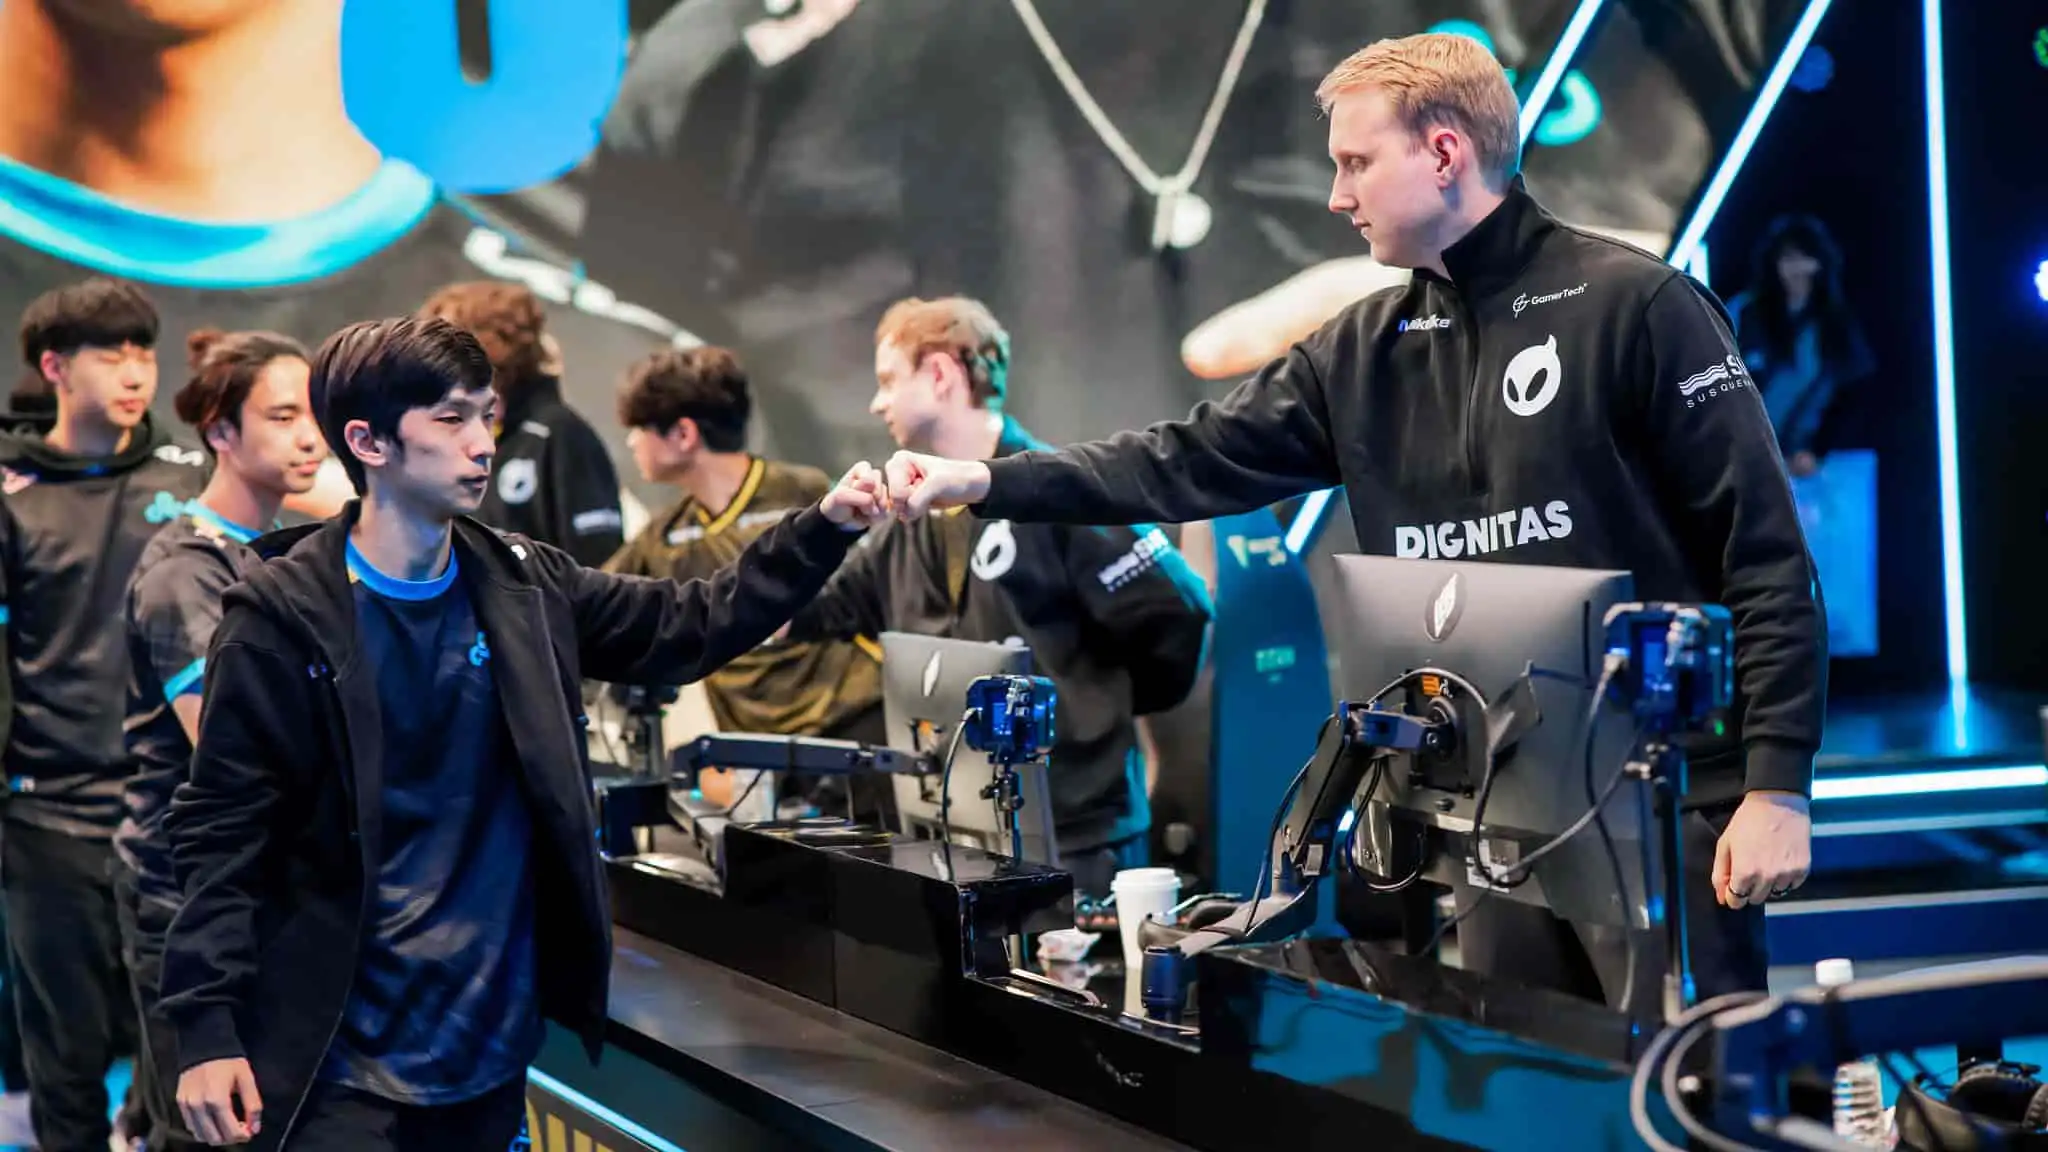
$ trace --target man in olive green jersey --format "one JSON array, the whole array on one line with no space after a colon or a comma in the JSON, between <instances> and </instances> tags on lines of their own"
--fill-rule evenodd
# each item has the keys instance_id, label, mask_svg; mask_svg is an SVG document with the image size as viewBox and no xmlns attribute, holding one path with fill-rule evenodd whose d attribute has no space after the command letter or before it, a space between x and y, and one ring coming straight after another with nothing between
<instances>
[{"instance_id":1,"label":"man in olive green jersey","mask_svg":"<svg viewBox=\"0 0 2048 1152\"><path fill-rule=\"evenodd\" d=\"M630 369L617 406L637 468L646 480L674 485L682 494L680 501L657 516L605 565L610 571L682 579L709 576L736 559L748 543L783 517L815 503L831 486L831 478L813 468L762 459L744 450L751 403L747 374L731 352L716 347L656 351ZM818 736L883 743L878 647L866 636L850 642L768 642L705 680L709 702L721 730ZM810 787L794 784L829 811L843 805L843 793L831 785ZM887 787L857 789L859 815L868 816L886 800Z\"/></svg>"}]
</instances>

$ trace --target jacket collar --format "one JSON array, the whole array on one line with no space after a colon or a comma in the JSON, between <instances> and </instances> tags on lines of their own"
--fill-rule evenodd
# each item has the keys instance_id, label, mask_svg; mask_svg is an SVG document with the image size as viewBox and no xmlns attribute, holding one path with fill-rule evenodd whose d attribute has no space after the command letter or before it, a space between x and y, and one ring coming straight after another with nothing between
<instances>
[{"instance_id":1,"label":"jacket collar","mask_svg":"<svg viewBox=\"0 0 2048 1152\"><path fill-rule=\"evenodd\" d=\"M360 514L360 501L352 501L329 521L267 533L249 545L268 562L247 577L248 593L267 614L294 630L338 667L352 660L357 644L354 603L346 561L348 536ZM453 523L453 550L472 594L488 600L492 591L515 591L535 584L527 562L530 545L510 542L494 530L468 517L460 517Z\"/></svg>"},{"instance_id":2,"label":"jacket collar","mask_svg":"<svg viewBox=\"0 0 2048 1152\"><path fill-rule=\"evenodd\" d=\"M1483 294L1505 287L1519 278L1536 256L1541 244L1560 224L1528 193L1524 179L1518 175L1511 181L1503 201L1464 236L1443 251L1443 261L1451 288L1465 294ZM1416 270L1416 278L1441 283L1444 279L1427 270Z\"/></svg>"}]
</instances>

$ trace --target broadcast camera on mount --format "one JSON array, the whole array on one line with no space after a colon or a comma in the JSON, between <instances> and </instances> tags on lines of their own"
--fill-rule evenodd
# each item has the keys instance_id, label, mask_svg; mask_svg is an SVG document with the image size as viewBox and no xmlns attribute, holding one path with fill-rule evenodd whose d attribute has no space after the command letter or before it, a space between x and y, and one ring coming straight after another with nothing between
<instances>
[{"instance_id":1,"label":"broadcast camera on mount","mask_svg":"<svg viewBox=\"0 0 2048 1152\"><path fill-rule=\"evenodd\" d=\"M1144 936L1182 960L1217 945L1277 941L1313 922L1315 885L1347 862L1382 892L1424 881L1465 883L1503 898L1546 907L1564 919L1665 933L1675 967L1665 989L1667 1013L1690 997L1684 959L1677 807L1684 790L1684 759L1670 737L1707 729L1734 698L1732 620L1721 606L1634 602L1628 573L1345 556L1337 558L1338 612L1332 626L1345 698L1326 722L1314 753L1287 791L1253 897L1217 924L1190 933L1148 924ZM1603 711L1624 711L1635 724L1601 724ZM1607 807L1630 781L1634 803ZM1597 824L1599 837L1578 835Z\"/></svg>"}]
</instances>

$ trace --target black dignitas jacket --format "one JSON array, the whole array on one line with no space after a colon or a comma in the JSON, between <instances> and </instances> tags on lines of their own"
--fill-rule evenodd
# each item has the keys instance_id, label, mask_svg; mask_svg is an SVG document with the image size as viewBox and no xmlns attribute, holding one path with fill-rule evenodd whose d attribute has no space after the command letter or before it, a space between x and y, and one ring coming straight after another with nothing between
<instances>
[{"instance_id":1,"label":"black dignitas jacket","mask_svg":"<svg viewBox=\"0 0 2048 1152\"><path fill-rule=\"evenodd\" d=\"M1724 603L1734 615L1739 696L1730 731L1695 748L1687 798L1695 807L1732 799L1749 789L1807 792L1821 732L1827 672L1825 620L1811 560L1772 430L1718 302L1699 284L1639 249L1560 224L1515 182L1502 205L1442 255L1448 278L1419 270L1410 284L1366 296L1217 403L1200 404L1187 419L1055 452L1026 452L990 462L992 485L980 516L1096 523L1216 518L1340 483L1345 488L1362 553L1629 570L1641 599Z\"/></svg>"},{"instance_id":2,"label":"black dignitas jacket","mask_svg":"<svg viewBox=\"0 0 2048 1152\"><path fill-rule=\"evenodd\" d=\"M383 760L375 670L363 659L344 550L358 511L353 505L335 520L258 539L257 551L275 557L230 591L208 660L203 719L190 779L176 791L165 826L186 900L171 929L164 965L162 1008L176 1029L183 1067L243 1055L250 1061L270 1118L252 1150L280 1147L344 1011L383 854L379 799ZM533 849L540 1010L581 1037L595 1058L604 1031L611 957L610 915L598 851L580 689L582 676L627 683L694 681L763 641L821 589L856 536L830 523L815 506L779 523L714 579L683 582L613 575L582 567L560 550L461 519L453 543L480 625L489 635L508 748L534 822Z\"/></svg>"}]
</instances>

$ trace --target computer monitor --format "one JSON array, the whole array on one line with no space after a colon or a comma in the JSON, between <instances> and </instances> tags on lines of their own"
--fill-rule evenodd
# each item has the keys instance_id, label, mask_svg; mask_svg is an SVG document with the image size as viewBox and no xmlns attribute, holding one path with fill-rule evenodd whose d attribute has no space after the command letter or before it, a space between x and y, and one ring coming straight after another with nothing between
<instances>
[{"instance_id":1,"label":"computer monitor","mask_svg":"<svg viewBox=\"0 0 2048 1152\"><path fill-rule=\"evenodd\" d=\"M993 675L1031 675L1033 668L1032 652L1026 647L893 632L880 635L883 658L883 700L889 747L942 759L965 710L967 687L977 678ZM935 840L950 836L952 842L1012 855L1008 824L982 794L994 777L989 759L962 743L955 756L950 778L950 812L941 820L942 773L895 777L893 783L901 831L907 836ZM1024 806L1019 813L1023 860L1057 866L1058 858L1046 768L1042 762L1016 766Z\"/></svg>"},{"instance_id":2,"label":"computer monitor","mask_svg":"<svg viewBox=\"0 0 2048 1152\"><path fill-rule=\"evenodd\" d=\"M1498 759L1484 815L1486 853L1496 875L1507 871L1522 854L1563 832L1588 811L1584 727L1604 657L1604 615L1612 605L1633 600L1633 579L1627 572L1343 555L1336 558L1336 610L1330 629L1339 671L1333 685L1339 698L1358 704L1412 669L1433 668L1456 674L1486 698L1475 702L1453 683L1413 683L1383 699L1381 706L1423 716L1447 703L1459 720L1460 740L1448 753L1421 752L1392 755L1352 833L1386 839L1397 853L1420 836L1425 847L1424 879L1491 886L1466 863L1473 814L1489 757L1485 705L1511 691L1530 669L1537 719ZM1549 908L1567 921L1643 926L1643 823L1633 790L1624 785L1602 810L1620 864L1628 899L1622 900L1597 827L1592 824L1534 865L1529 881L1496 895ZM1591 764L1596 794L1624 762L1636 740L1627 711L1605 702Z\"/></svg>"}]
</instances>

